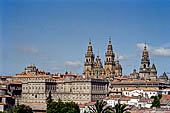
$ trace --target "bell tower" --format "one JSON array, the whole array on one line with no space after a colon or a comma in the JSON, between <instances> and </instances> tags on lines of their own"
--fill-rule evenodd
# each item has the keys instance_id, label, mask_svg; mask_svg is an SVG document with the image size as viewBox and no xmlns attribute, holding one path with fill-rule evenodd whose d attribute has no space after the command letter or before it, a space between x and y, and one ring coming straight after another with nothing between
<instances>
[{"instance_id":1,"label":"bell tower","mask_svg":"<svg viewBox=\"0 0 170 113\"><path fill-rule=\"evenodd\" d=\"M94 58L95 60L95 55L93 53L92 44L91 43L91 39L89 42L88 49L85 55L85 60L84 65L85 69L84 67L84 73L87 77L91 77L90 76L92 73L93 68L95 63Z\"/></svg>"},{"instance_id":2,"label":"bell tower","mask_svg":"<svg viewBox=\"0 0 170 113\"><path fill-rule=\"evenodd\" d=\"M146 79L144 80L151 78L149 77L150 73L150 60L148 51L146 45L146 44L145 42L144 50L142 54L141 64L139 74L140 72L140 77Z\"/></svg>"},{"instance_id":3,"label":"bell tower","mask_svg":"<svg viewBox=\"0 0 170 113\"><path fill-rule=\"evenodd\" d=\"M105 63L104 61L105 69L105 74L106 72L105 78L111 77L109 76L115 74L115 60L114 62L115 55L113 51L112 44L111 43L111 39L110 37L108 47L106 52L105 55Z\"/></svg>"}]
</instances>

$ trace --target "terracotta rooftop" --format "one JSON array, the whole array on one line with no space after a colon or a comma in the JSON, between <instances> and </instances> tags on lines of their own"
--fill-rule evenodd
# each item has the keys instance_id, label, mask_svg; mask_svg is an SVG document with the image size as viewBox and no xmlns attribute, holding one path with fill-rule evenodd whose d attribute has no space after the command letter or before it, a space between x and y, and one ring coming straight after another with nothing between
<instances>
[{"instance_id":1,"label":"terracotta rooftop","mask_svg":"<svg viewBox=\"0 0 170 113\"><path fill-rule=\"evenodd\" d=\"M155 92L160 90L153 88L131 88L123 91L132 91L137 90L150 91L155 91Z\"/></svg>"},{"instance_id":2,"label":"terracotta rooftop","mask_svg":"<svg viewBox=\"0 0 170 113\"><path fill-rule=\"evenodd\" d=\"M114 84L141 84L152 83L150 84L155 83L160 83L157 81L153 81L139 80L124 80L118 81L120 80L115 80L111 83Z\"/></svg>"},{"instance_id":3,"label":"terracotta rooftop","mask_svg":"<svg viewBox=\"0 0 170 113\"><path fill-rule=\"evenodd\" d=\"M76 76L76 75L72 73L69 73L64 76Z\"/></svg>"},{"instance_id":4,"label":"terracotta rooftop","mask_svg":"<svg viewBox=\"0 0 170 113\"><path fill-rule=\"evenodd\" d=\"M21 102L21 104L28 104L37 105L41 105L42 104L42 105L47 103L40 103L27 102Z\"/></svg>"},{"instance_id":5,"label":"terracotta rooftop","mask_svg":"<svg viewBox=\"0 0 170 113\"><path fill-rule=\"evenodd\" d=\"M0 84L22 84L22 82L20 81L0 81Z\"/></svg>"},{"instance_id":6,"label":"terracotta rooftop","mask_svg":"<svg viewBox=\"0 0 170 113\"><path fill-rule=\"evenodd\" d=\"M0 103L0 105L6 105L6 103Z\"/></svg>"},{"instance_id":7,"label":"terracotta rooftop","mask_svg":"<svg viewBox=\"0 0 170 113\"><path fill-rule=\"evenodd\" d=\"M9 97L13 97L9 95L1 95L0 97L2 98Z\"/></svg>"},{"instance_id":8,"label":"terracotta rooftop","mask_svg":"<svg viewBox=\"0 0 170 113\"><path fill-rule=\"evenodd\" d=\"M79 108L85 108L85 104L78 104Z\"/></svg>"},{"instance_id":9,"label":"terracotta rooftop","mask_svg":"<svg viewBox=\"0 0 170 113\"><path fill-rule=\"evenodd\" d=\"M19 74L15 76L11 76L11 78L29 78L42 77L49 77L51 75L33 75L28 73L28 74L21 75Z\"/></svg>"}]
</instances>

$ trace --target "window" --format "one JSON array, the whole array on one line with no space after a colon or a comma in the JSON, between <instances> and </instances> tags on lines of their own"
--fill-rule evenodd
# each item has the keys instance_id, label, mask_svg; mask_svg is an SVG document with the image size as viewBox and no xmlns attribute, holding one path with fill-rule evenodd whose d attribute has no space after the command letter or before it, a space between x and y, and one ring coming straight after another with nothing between
<instances>
[{"instance_id":1,"label":"window","mask_svg":"<svg viewBox=\"0 0 170 113\"><path fill-rule=\"evenodd\" d=\"M146 64L144 64L144 68L146 68Z\"/></svg>"}]
</instances>

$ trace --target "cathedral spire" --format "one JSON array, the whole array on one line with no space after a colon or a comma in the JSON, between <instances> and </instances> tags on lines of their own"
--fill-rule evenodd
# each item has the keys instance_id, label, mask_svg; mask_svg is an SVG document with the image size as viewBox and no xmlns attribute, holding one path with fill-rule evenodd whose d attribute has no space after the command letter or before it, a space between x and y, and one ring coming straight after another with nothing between
<instances>
[{"instance_id":1,"label":"cathedral spire","mask_svg":"<svg viewBox=\"0 0 170 113\"><path fill-rule=\"evenodd\" d=\"M119 64L119 56L117 56L117 62L115 63Z\"/></svg>"},{"instance_id":2,"label":"cathedral spire","mask_svg":"<svg viewBox=\"0 0 170 113\"><path fill-rule=\"evenodd\" d=\"M111 42L111 36L109 39L108 49L106 50L111 51L113 50Z\"/></svg>"},{"instance_id":3,"label":"cathedral spire","mask_svg":"<svg viewBox=\"0 0 170 113\"><path fill-rule=\"evenodd\" d=\"M146 42L145 43L144 49L142 55L141 64L139 72L140 77L142 78L142 76L145 80L150 79L150 73L151 67L150 69L150 64L149 51L148 53Z\"/></svg>"},{"instance_id":4,"label":"cathedral spire","mask_svg":"<svg viewBox=\"0 0 170 113\"><path fill-rule=\"evenodd\" d=\"M91 41L91 40L90 38L87 52L85 55L85 58L84 67L85 65L84 70L84 74L89 76L86 77L89 77L90 75L86 73L90 73L92 70L94 66L95 62L94 61L95 55L93 53Z\"/></svg>"},{"instance_id":5,"label":"cathedral spire","mask_svg":"<svg viewBox=\"0 0 170 113\"><path fill-rule=\"evenodd\" d=\"M147 46L146 45L146 41L145 43L144 50L146 50Z\"/></svg>"},{"instance_id":6,"label":"cathedral spire","mask_svg":"<svg viewBox=\"0 0 170 113\"><path fill-rule=\"evenodd\" d=\"M89 39L88 52L92 52L93 51L92 48L91 39Z\"/></svg>"}]
</instances>

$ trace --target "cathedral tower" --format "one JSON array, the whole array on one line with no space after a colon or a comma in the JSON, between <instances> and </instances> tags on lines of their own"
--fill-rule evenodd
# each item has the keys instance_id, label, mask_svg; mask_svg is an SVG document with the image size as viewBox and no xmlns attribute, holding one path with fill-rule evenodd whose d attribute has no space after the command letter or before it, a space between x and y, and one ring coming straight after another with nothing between
<instances>
[{"instance_id":1,"label":"cathedral tower","mask_svg":"<svg viewBox=\"0 0 170 113\"><path fill-rule=\"evenodd\" d=\"M120 63L119 62L119 57L117 55L117 59L115 67L115 76L122 76L122 67Z\"/></svg>"},{"instance_id":2,"label":"cathedral tower","mask_svg":"<svg viewBox=\"0 0 170 113\"><path fill-rule=\"evenodd\" d=\"M105 68L105 78L107 78L114 74L115 74L115 61L114 60L115 54L114 54L111 42L111 39L109 39L109 44L108 45L107 52L105 54L105 64L104 62Z\"/></svg>"},{"instance_id":3,"label":"cathedral tower","mask_svg":"<svg viewBox=\"0 0 170 113\"><path fill-rule=\"evenodd\" d=\"M101 60L99 56L99 54L96 58L95 67L94 66L94 71L93 71L95 75L94 78L103 78L104 72L105 74L104 70Z\"/></svg>"},{"instance_id":4,"label":"cathedral tower","mask_svg":"<svg viewBox=\"0 0 170 113\"><path fill-rule=\"evenodd\" d=\"M91 39L89 42L87 53L85 55L84 70L84 74L88 77L90 77L92 69L93 69L95 62L94 63L95 55L94 56L92 46L91 43Z\"/></svg>"},{"instance_id":5,"label":"cathedral tower","mask_svg":"<svg viewBox=\"0 0 170 113\"><path fill-rule=\"evenodd\" d=\"M150 76L150 63L149 54L145 43L143 54L142 52L142 55L141 64L139 73L141 74L139 74L141 78L146 79L144 80L150 79L149 74Z\"/></svg>"},{"instance_id":6,"label":"cathedral tower","mask_svg":"<svg viewBox=\"0 0 170 113\"><path fill-rule=\"evenodd\" d=\"M150 71L150 79L152 80L156 80L157 78L157 71L154 63L153 65L152 63L152 67Z\"/></svg>"}]
</instances>

